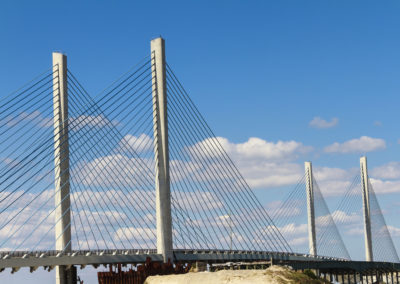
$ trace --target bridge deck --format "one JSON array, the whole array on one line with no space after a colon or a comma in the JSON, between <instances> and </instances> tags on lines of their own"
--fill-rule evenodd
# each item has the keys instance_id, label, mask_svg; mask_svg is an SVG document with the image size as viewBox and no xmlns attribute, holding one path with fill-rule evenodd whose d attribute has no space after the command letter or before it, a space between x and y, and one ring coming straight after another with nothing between
<instances>
[{"instance_id":1,"label":"bridge deck","mask_svg":"<svg viewBox=\"0 0 400 284\"><path fill-rule=\"evenodd\" d=\"M200 250L196 251L190 250L174 250L175 261L186 262L204 261L209 263L226 262L250 262L267 260L276 263L290 265L298 269L313 269L351 271L371 271L375 270L396 271L400 271L400 263L376 262L354 261L324 257L314 257L309 255L252 251L218 251ZM67 254L63 254L56 251L40 252L12 252L0 252L0 270L2 271L6 268L11 268L15 271L22 267L29 267L33 270L39 267L46 267L50 269L58 265L72 266L73 265L79 265L83 266L90 265L96 266L104 264L114 264L118 263L127 264L131 264L144 263L149 256L153 261L162 261L162 255L157 254L155 250L117 250L115 251L76 251Z\"/></svg>"}]
</instances>

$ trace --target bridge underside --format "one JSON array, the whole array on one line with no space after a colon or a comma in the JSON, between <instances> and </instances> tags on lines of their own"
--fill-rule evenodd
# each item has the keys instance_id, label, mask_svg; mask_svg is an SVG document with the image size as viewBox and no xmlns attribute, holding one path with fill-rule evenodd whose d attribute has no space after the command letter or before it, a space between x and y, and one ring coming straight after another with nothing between
<instances>
[{"instance_id":1,"label":"bridge underside","mask_svg":"<svg viewBox=\"0 0 400 284\"><path fill-rule=\"evenodd\" d=\"M351 261L340 259L335 259L324 257L313 257L308 255L251 251L220 251L200 250L196 251L192 250L174 250L174 262L189 263L200 261L211 264L216 263L236 262L249 263L253 263L259 261L270 261L275 264L284 265L288 265L298 270L309 269L313 269L317 270L321 273L333 273L338 275L359 273L365 275L371 275L377 272L383 273L400 272L400 263L377 262ZM162 254L157 254L155 250L115 250L113 251L77 251L66 254L62 254L56 251L40 252L32 252L28 253L24 252L0 252L0 271L4 271L7 268L11 268L12 272L16 272L22 267L30 267L32 272L40 267L50 270L59 265L70 267L75 265L83 267L90 265L97 267L101 265L116 264L137 264L144 263L149 256L152 261L163 261Z\"/></svg>"}]
</instances>

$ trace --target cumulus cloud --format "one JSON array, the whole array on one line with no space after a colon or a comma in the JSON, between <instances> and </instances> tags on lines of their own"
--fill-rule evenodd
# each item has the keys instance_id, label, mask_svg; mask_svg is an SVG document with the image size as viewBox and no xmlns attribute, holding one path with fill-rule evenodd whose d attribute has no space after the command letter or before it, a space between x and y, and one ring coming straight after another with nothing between
<instances>
[{"instance_id":1,"label":"cumulus cloud","mask_svg":"<svg viewBox=\"0 0 400 284\"><path fill-rule=\"evenodd\" d=\"M207 153L210 157L223 155L220 151L214 151L214 154L207 150L208 147L216 142L220 143L224 150L228 152L231 157L247 160L251 159L252 160L257 159L276 160L280 161L285 160L293 160L301 154L310 152L312 148L304 145L300 142L294 141L282 141L272 142L254 137L249 138L245 143L231 143L228 139L221 137L217 137L215 138L209 138L202 141L193 146L191 146L204 151L202 152ZM215 139L219 141L212 141Z\"/></svg>"},{"instance_id":2,"label":"cumulus cloud","mask_svg":"<svg viewBox=\"0 0 400 284\"><path fill-rule=\"evenodd\" d=\"M294 184L302 177L304 171L302 165L292 162L301 156L312 151L312 147L304 145L300 142L294 141L281 141L273 142L254 137L243 143L234 143L225 138L218 137L216 138L209 138L199 142L193 146L186 148L189 155L192 151L199 151L206 153L205 158L212 159L223 156L223 152L218 150L212 152L208 150L215 143L220 143L223 148L238 166L241 172L251 187L256 188L264 188Z\"/></svg>"},{"instance_id":3,"label":"cumulus cloud","mask_svg":"<svg viewBox=\"0 0 400 284\"><path fill-rule=\"evenodd\" d=\"M390 162L388 163L378 167L373 168L370 173L370 174L376 178L387 179L399 179L400 177L400 162Z\"/></svg>"},{"instance_id":4,"label":"cumulus cloud","mask_svg":"<svg viewBox=\"0 0 400 284\"><path fill-rule=\"evenodd\" d=\"M354 179L359 173L359 169L357 168L344 169L324 167L316 167L314 170L314 176L315 176L321 191L325 197L336 196L341 196L346 193L349 188L352 184ZM391 162L389 163L375 168L370 171L370 181L376 194L387 194L400 192L400 162ZM361 195L361 190L360 185L354 187L350 195Z\"/></svg>"},{"instance_id":5,"label":"cumulus cloud","mask_svg":"<svg viewBox=\"0 0 400 284\"><path fill-rule=\"evenodd\" d=\"M391 236L392 237L400 237L400 228L399 228L392 226L388 225L387 228L388 229Z\"/></svg>"},{"instance_id":6,"label":"cumulus cloud","mask_svg":"<svg viewBox=\"0 0 400 284\"><path fill-rule=\"evenodd\" d=\"M270 215L275 222L279 223L281 218L283 218L283 222L286 217L295 217L300 215L304 213L304 210L302 210L304 206L304 200L295 199L290 202L285 204L284 202L280 201L275 201L268 203L266 207L270 213L271 211Z\"/></svg>"},{"instance_id":7,"label":"cumulus cloud","mask_svg":"<svg viewBox=\"0 0 400 284\"><path fill-rule=\"evenodd\" d=\"M356 226L358 227L353 227L345 231L346 236L347 235L354 236L360 236L364 235L364 228L363 230L362 226Z\"/></svg>"},{"instance_id":8,"label":"cumulus cloud","mask_svg":"<svg viewBox=\"0 0 400 284\"><path fill-rule=\"evenodd\" d=\"M320 117L315 117L310 121L309 126L311 127L320 129L324 129L333 127L337 125L339 121L339 119L335 117L333 118L329 121L325 120Z\"/></svg>"},{"instance_id":9,"label":"cumulus cloud","mask_svg":"<svg viewBox=\"0 0 400 284\"><path fill-rule=\"evenodd\" d=\"M122 243L127 243L133 241L134 245L138 246L139 244L142 245L147 245L150 243L155 243L156 239L156 229L154 228L140 227L122 227L124 228L119 228L115 231L114 236L113 236L115 240L119 240Z\"/></svg>"},{"instance_id":10,"label":"cumulus cloud","mask_svg":"<svg viewBox=\"0 0 400 284\"><path fill-rule=\"evenodd\" d=\"M20 161L9 157L4 157L6 158L0 158L0 161L8 167L12 168L13 167L17 167L21 163Z\"/></svg>"},{"instance_id":11,"label":"cumulus cloud","mask_svg":"<svg viewBox=\"0 0 400 284\"><path fill-rule=\"evenodd\" d=\"M325 153L339 153L343 154L350 153L363 153L381 150L386 148L386 143L384 139L374 138L366 136L361 137L356 139L349 140L341 143L336 142L324 148Z\"/></svg>"},{"instance_id":12,"label":"cumulus cloud","mask_svg":"<svg viewBox=\"0 0 400 284\"><path fill-rule=\"evenodd\" d=\"M286 239L291 246L300 246L305 244L308 243L308 225L306 224L297 224L291 223L282 227L278 227L279 230Z\"/></svg>"},{"instance_id":13,"label":"cumulus cloud","mask_svg":"<svg viewBox=\"0 0 400 284\"><path fill-rule=\"evenodd\" d=\"M325 181L328 180L337 180L348 179L348 178L353 176L355 172L354 169L348 170L343 169L339 168L323 167L316 167L314 171L313 172L314 176L319 180Z\"/></svg>"},{"instance_id":14,"label":"cumulus cloud","mask_svg":"<svg viewBox=\"0 0 400 284\"><path fill-rule=\"evenodd\" d=\"M303 168L301 165L294 163L287 163L271 162L265 161L256 163L244 162L238 159L236 161L238 165L241 172L251 187L256 188L266 188L282 186L296 184L300 179L303 175Z\"/></svg>"},{"instance_id":15,"label":"cumulus cloud","mask_svg":"<svg viewBox=\"0 0 400 284\"><path fill-rule=\"evenodd\" d=\"M12 127L20 123L25 122L29 122L39 127L49 127L53 126L53 118L51 117L46 117L38 110L36 110L32 112L22 112L14 116L8 116L8 117L4 119L5 123L8 127Z\"/></svg>"},{"instance_id":16,"label":"cumulus cloud","mask_svg":"<svg viewBox=\"0 0 400 284\"><path fill-rule=\"evenodd\" d=\"M184 194L178 194L177 192L173 192L172 194L174 198L173 203L177 203L176 205L178 209L182 210L187 210L191 212L202 210L202 208L206 208L205 210L216 210L222 208L224 205L220 199L216 198L215 194L211 192L202 192L198 190L195 192L187 192L183 195ZM199 202L203 202L203 206L199 206Z\"/></svg>"},{"instance_id":17,"label":"cumulus cloud","mask_svg":"<svg viewBox=\"0 0 400 284\"><path fill-rule=\"evenodd\" d=\"M362 218L361 215L354 212L349 213L349 214L345 212L340 210L336 210L331 214L335 223L338 224L358 224L362 222Z\"/></svg>"},{"instance_id":18,"label":"cumulus cloud","mask_svg":"<svg viewBox=\"0 0 400 284\"><path fill-rule=\"evenodd\" d=\"M4 209L0 214L0 243L2 244L0 251L12 250L17 249L21 250L44 249L51 249L54 242L54 231L53 227L55 218L54 215L54 190L44 190L41 194L37 193L28 193L21 190L13 192L6 191L0 192L0 198ZM29 238L26 237L29 233ZM39 240L42 240L39 244Z\"/></svg>"},{"instance_id":19,"label":"cumulus cloud","mask_svg":"<svg viewBox=\"0 0 400 284\"><path fill-rule=\"evenodd\" d=\"M129 238L134 234L136 236L150 234L155 227L155 212L154 205L139 201L146 201L145 194L139 190L126 192L111 189L104 192L100 192L93 190L74 191L71 195L71 215L73 220L71 227L73 243L76 248L78 243L83 249L100 247L104 249L112 247L121 248L128 244L125 234L121 234L126 228L130 233ZM50 189L41 193L26 193L22 190L15 192L4 191L0 193L0 199L5 210L0 213L0 240L1 246L0 251L25 250L53 250L55 245L55 224L54 189ZM146 193L151 195L148 200L154 201L154 191ZM146 240L151 245L155 238ZM6 199L11 194L16 196Z\"/></svg>"},{"instance_id":20,"label":"cumulus cloud","mask_svg":"<svg viewBox=\"0 0 400 284\"><path fill-rule=\"evenodd\" d=\"M352 184L350 180L329 180L325 181L319 181L319 186L322 193L324 197L340 196L344 195L351 185ZM356 188L352 191L356 194L361 193L361 191L357 192L357 188Z\"/></svg>"},{"instance_id":21,"label":"cumulus cloud","mask_svg":"<svg viewBox=\"0 0 400 284\"><path fill-rule=\"evenodd\" d=\"M400 192L400 180L385 180L370 178L370 181L376 194L381 194L396 193Z\"/></svg>"},{"instance_id":22,"label":"cumulus cloud","mask_svg":"<svg viewBox=\"0 0 400 284\"><path fill-rule=\"evenodd\" d=\"M95 127L114 127L118 125L118 121L115 120L111 121L106 117L104 115L100 114L101 115L81 115L70 119L69 123L70 123L69 127L75 131L77 131L83 128L88 127L92 128Z\"/></svg>"},{"instance_id":23,"label":"cumulus cloud","mask_svg":"<svg viewBox=\"0 0 400 284\"><path fill-rule=\"evenodd\" d=\"M153 149L153 139L149 136L145 134L140 134L139 136L135 136L128 134L122 138L119 144L119 147L123 150L129 149L129 150L133 149L135 152L140 153L144 151L152 151Z\"/></svg>"},{"instance_id":24,"label":"cumulus cloud","mask_svg":"<svg viewBox=\"0 0 400 284\"><path fill-rule=\"evenodd\" d=\"M226 155L220 147L215 147L215 143L220 143L223 148L233 160L250 186L254 188L265 188L296 184L304 174L304 167L294 161L301 156L310 152L312 148L296 141L282 141L272 142L257 138L251 138L243 143L234 143L225 138L220 137L216 138L209 138L182 149L184 154L179 160L174 157L170 159L171 179L172 183L177 183L188 177L196 182L210 182L223 177L233 183L240 182L235 172L226 169L226 165L219 162L219 158ZM127 135L122 138L118 144L117 149L122 149L122 154L112 154L79 164L77 168L79 176L85 177L84 183L87 185L92 184L110 186L114 183L134 185L133 181L140 175L147 175L142 171L148 169L153 170L152 156L140 159L126 156L123 150L129 148L141 153L150 153L153 149L153 141L151 137L143 134L137 136ZM202 152L201 156L194 153ZM211 146L214 151L209 151ZM233 191L235 186L231 186Z\"/></svg>"},{"instance_id":25,"label":"cumulus cloud","mask_svg":"<svg viewBox=\"0 0 400 284\"><path fill-rule=\"evenodd\" d=\"M358 168L345 169L325 167L315 167L314 171L314 175L318 183L320 189L324 197L333 196L340 196L344 194L348 189L352 182L352 180L359 172Z\"/></svg>"},{"instance_id":26,"label":"cumulus cloud","mask_svg":"<svg viewBox=\"0 0 400 284\"><path fill-rule=\"evenodd\" d=\"M150 165L151 161L138 158L132 158L119 154L112 154L94 159L91 161L81 161L76 167L72 168L72 174L85 185L102 186L111 187L120 186L124 187L129 186L138 186L143 184L146 182L153 182L153 177L149 173Z\"/></svg>"}]
</instances>

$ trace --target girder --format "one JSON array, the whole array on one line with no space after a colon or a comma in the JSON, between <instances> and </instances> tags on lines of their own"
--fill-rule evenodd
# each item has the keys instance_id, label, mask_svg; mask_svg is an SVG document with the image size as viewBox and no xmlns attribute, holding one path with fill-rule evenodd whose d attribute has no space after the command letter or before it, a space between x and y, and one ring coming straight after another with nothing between
<instances>
[{"instance_id":1,"label":"girder","mask_svg":"<svg viewBox=\"0 0 400 284\"><path fill-rule=\"evenodd\" d=\"M187 263L199 261L210 263L233 262L245 262L270 261L281 264L289 265L297 269L320 269L325 270L329 269L351 271L385 270L386 271L400 271L400 263L352 261L341 259L326 257L306 255L291 253L282 253L255 251L196 250L174 250L174 255L175 261ZM79 265L83 267L87 265L92 265L96 267L100 265L113 264L131 264L144 263L149 256L154 261L163 261L163 257L154 250L110 250L106 251L76 251L66 254L61 254L57 251L41 252L32 252L28 253L20 251L12 253L2 252L0 262L0 271L11 267L13 272L17 271L22 267L31 267L32 271L36 270L39 266L51 269L58 265L70 266L75 265Z\"/></svg>"}]
</instances>

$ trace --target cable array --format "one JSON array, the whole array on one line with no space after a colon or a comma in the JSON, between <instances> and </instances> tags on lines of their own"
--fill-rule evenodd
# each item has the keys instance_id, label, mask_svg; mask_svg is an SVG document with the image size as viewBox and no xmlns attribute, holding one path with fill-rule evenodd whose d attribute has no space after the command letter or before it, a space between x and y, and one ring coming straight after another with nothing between
<instances>
[{"instance_id":1,"label":"cable array","mask_svg":"<svg viewBox=\"0 0 400 284\"><path fill-rule=\"evenodd\" d=\"M374 261L400 262L399 258L389 231L373 188L373 186L369 180L369 184L370 210L372 243L373 257Z\"/></svg>"},{"instance_id":2,"label":"cable array","mask_svg":"<svg viewBox=\"0 0 400 284\"><path fill-rule=\"evenodd\" d=\"M149 69L150 60L146 60L140 67L122 77L95 102L89 95L71 72L68 72L68 88L70 100L71 134L70 140L71 146L71 184L72 192L71 201L73 209L76 242L81 249L129 249L134 248L155 249L155 241L154 174L151 169L153 161L152 150L153 143L151 138L152 128L152 75Z\"/></svg>"},{"instance_id":3,"label":"cable array","mask_svg":"<svg viewBox=\"0 0 400 284\"><path fill-rule=\"evenodd\" d=\"M327 205L317 182L314 177L313 181L314 201L315 216L317 243L317 249L318 255L328 256L347 259L351 259L349 253L345 245Z\"/></svg>"},{"instance_id":4,"label":"cable array","mask_svg":"<svg viewBox=\"0 0 400 284\"><path fill-rule=\"evenodd\" d=\"M64 137L60 137L60 141L53 141L57 130L53 134L53 73L58 71L58 66L54 67L55 71L45 76L2 105L2 128L9 138L1 142L9 152L1 169L2 177L0 202L4 219L0 230L6 232L1 248L8 251L25 250L52 250L56 239L60 238L63 233L55 237L54 227L66 213L72 215L71 222L66 228L72 231L72 243L75 249L84 250L155 248L154 193L153 159L151 154L152 142L150 136L152 132L152 75L149 69L150 60L148 59L132 72L126 74L108 90L104 91L98 102L94 102L69 70L67 77L69 101L69 163L70 179L68 184L63 184L59 190L70 187L70 193L60 203L67 198L71 198L71 208L62 213L61 218L55 219L54 211L61 204L54 204L55 195L54 186L54 163L54 143L63 144ZM24 134L21 144L15 143L12 138L20 133ZM32 130L32 123L39 129ZM18 102L14 97L23 98Z\"/></svg>"},{"instance_id":5,"label":"cable array","mask_svg":"<svg viewBox=\"0 0 400 284\"><path fill-rule=\"evenodd\" d=\"M298 182L294 188L289 193L282 203L275 210L272 216L281 232L285 235L296 252L306 253L310 253L308 245L308 229L306 191L306 176L304 175ZM323 256L329 256L341 258L350 259L349 254L340 235L333 218L330 213L320 189L314 177L313 180L313 188L315 228L316 238L317 254Z\"/></svg>"},{"instance_id":6,"label":"cable array","mask_svg":"<svg viewBox=\"0 0 400 284\"><path fill-rule=\"evenodd\" d=\"M68 139L59 131L58 110L52 107L60 101L60 78L57 64L16 92L0 101L0 250L7 251L47 252L54 249L56 241L69 229L73 237L63 250L71 245L74 250L87 251L146 249L156 249L155 174L156 160L154 155L156 118L154 114L157 107L153 99L156 78L152 71L155 58L146 58L93 99L69 69L66 74L68 90L68 120L63 122L68 128ZM223 143L212 131L171 68L166 63L167 110L169 141L171 200L173 227L173 245L175 249L244 250L283 252L308 252L307 219L305 175L301 178L296 186L271 216L256 197L223 147ZM316 180L313 179L314 201L318 255L351 259L335 224L341 225L360 212L351 200L359 197L360 177L355 177L335 212L331 215ZM400 262L371 184L369 182L374 255L376 260ZM55 227L67 213L71 218L63 232L55 233ZM55 146L68 152L69 167L60 172L55 172L66 159L63 151L55 151ZM53 182L69 172L69 180L56 191ZM56 217L55 212L68 197L72 205ZM55 195L68 188L70 192L60 201L55 201Z\"/></svg>"},{"instance_id":7,"label":"cable array","mask_svg":"<svg viewBox=\"0 0 400 284\"><path fill-rule=\"evenodd\" d=\"M43 249L54 244L54 237L38 244L38 241L45 239L46 231L52 230L54 222L54 168L54 144L53 119L53 105L53 88L58 88L59 81L58 66L54 66L51 70L45 72L16 92L0 101L0 160L0 249L5 251L28 250L32 248ZM59 99L56 96L54 103ZM41 230L36 229L41 226Z\"/></svg>"},{"instance_id":8,"label":"cable array","mask_svg":"<svg viewBox=\"0 0 400 284\"><path fill-rule=\"evenodd\" d=\"M363 213L362 185L361 178L358 174L353 180L338 205L333 215L336 222L349 238L355 234L360 237L364 238ZM368 186L370 205L370 217L372 241L373 261L382 261L399 262L398 256L378 202L377 198L370 180L368 178Z\"/></svg>"},{"instance_id":9,"label":"cable array","mask_svg":"<svg viewBox=\"0 0 400 284\"><path fill-rule=\"evenodd\" d=\"M290 247L274 224L264 208L259 202L223 148L219 140L213 133L168 64L167 65L168 121L169 127L170 165L172 194L176 203L185 210L187 215L197 227L209 241L205 248L221 248L231 250L291 251ZM181 227L190 226L190 224L182 224ZM179 225L179 220L175 220Z\"/></svg>"}]
</instances>

